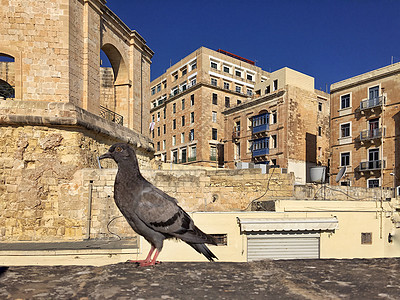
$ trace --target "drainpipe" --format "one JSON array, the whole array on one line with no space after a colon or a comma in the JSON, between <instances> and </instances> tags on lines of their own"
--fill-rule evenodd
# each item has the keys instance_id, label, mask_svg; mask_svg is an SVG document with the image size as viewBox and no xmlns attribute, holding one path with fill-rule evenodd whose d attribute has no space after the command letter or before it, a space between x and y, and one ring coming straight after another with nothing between
<instances>
[{"instance_id":1,"label":"drainpipe","mask_svg":"<svg viewBox=\"0 0 400 300\"><path fill-rule=\"evenodd\" d=\"M92 202L92 194L93 184L93 180L90 180L88 188L89 188L88 203L87 222L87 226L86 227L87 229L86 234L86 238L84 239L88 240L90 239L91 223Z\"/></svg>"}]
</instances>

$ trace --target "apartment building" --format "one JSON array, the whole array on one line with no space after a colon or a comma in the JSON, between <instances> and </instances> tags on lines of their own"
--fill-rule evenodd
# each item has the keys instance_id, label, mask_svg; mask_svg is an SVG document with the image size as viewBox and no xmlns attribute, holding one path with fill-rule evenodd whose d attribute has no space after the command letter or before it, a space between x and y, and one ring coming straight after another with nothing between
<instances>
[{"instance_id":1,"label":"apartment building","mask_svg":"<svg viewBox=\"0 0 400 300\"><path fill-rule=\"evenodd\" d=\"M400 62L335 83L331 85L331 145L332 149L331 184L356 186L372 188L377 187L393 187L399 185L400 173L400 153L399 149L400 123ZM341 169L344 176L337 175Z\"/></svg>"},{"instance_id":2,"label":"apartment building","mask_svg":"<svg viewBox=\"0 0 400 300\"><path fill-rule=\"evenodd\" d=\"M212 167L223 166L224 162L223 140L225 136L224 117L222 113L224 109L245 101L253 96L256 84L269 79L269 73L256 66L254 62L222 50L215 51L202 46L172 66L163 74L151 82L151 113L150 133L155 145L155 155L157 159L166 162L178 163Z\"/></svg>"},{"instance_id":3,"label":"apartment building","mask_svg":"<svg viewBox=\"0 0 400 300\"><path fill-rule=\"evenodd\" d=\"M225 158L227 166L232 168L239 163L252 163L265 169L269 166L284 168L289 172L294 172L296 183L304 183L309 181L310 168L319 165L327 166L329 155L329 94L314 89L314 78L289 68L283 68L270 74L267 80L256 84L255 88L256 98L227 109L223 113L225 117L225 131L227 135L225 142Z\"/></svg>"}]
</instances>

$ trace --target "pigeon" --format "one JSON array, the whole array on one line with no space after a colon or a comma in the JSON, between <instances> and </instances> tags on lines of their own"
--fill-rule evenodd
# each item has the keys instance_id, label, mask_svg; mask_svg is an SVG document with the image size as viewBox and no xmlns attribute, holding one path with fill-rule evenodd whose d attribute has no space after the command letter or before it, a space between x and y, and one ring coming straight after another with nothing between
<instances>
[{"instance_id":1,"label":"pigeon","mask_svg":"<svg viewBox=\"0 0 400 300\"><path fill-rule=\"evenodd\" d=\"M108 152L100 156L99 159L111 158L118 164L118 171L115 179L114 188L114 199L117 206L129 224L135 232L142 236L152 245L146 260L132 260L128 261L138 263L142 266L151 266L160 263L156 260L163 247L163 240L172 238L179 239L185 242L210 261L218 259L209 249L204 243L217 245L215 239L210 235L205 233L195 226L193 221L189 215L179 206L177 200L163 192L145 179L140 172L137 158L134 150L128 144L122 143L118 143L111 146Z\"/></svg>"}]
</instances>

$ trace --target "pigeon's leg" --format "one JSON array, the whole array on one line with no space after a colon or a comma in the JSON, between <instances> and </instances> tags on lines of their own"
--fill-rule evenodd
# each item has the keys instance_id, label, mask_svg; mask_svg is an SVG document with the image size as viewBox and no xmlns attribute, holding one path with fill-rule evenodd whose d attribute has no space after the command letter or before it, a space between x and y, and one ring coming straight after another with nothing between
<instances>
[{"instance_id":1,"label":"pigeon's leg","mask_svg":"<svg viewBox=\"0 0 400 300\"><path fill-rule=\"evenodd\" d=\"M148 255L145 260L129 260L126 262L133 263L141 263L139 264L145 263L149 263L151 261L151 257L155 249L154 245L153 247L152 245L151 248L148 254Z\"/></svg>"},{"instance_id":2,"label":"pigeon's leg","mask_svg":"<svg viewBox=\"0 0 400 300\"><path fill-rule=\"evenodd\" d=\"M145 262L147 261L145 261L141 263L140 264L141 267L148 266L152 266L156 264L159 264L160 262L156 260L160 252L156 248L155 254L152 260Z\"/></svg>"}]
</instances>

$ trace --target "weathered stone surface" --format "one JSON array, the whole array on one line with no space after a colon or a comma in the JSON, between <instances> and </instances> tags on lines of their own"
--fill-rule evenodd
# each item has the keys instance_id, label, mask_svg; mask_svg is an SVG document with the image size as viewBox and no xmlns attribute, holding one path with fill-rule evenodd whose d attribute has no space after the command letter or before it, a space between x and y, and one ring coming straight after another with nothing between
<instances>
[{"instance_id":1,"label":"weathered stone surface","mask_svg":"<svg viewBox=\"0 0 400 300\"><path fill-rule=\"evenodd\" d=\"M205 298L218 299L384 299L399 299L400 287L398 280L400 273L400 259L380 259L360 260L311 260L265 261L246 263L166 263L148 268L139 268L134 264L124 263L100 267L84 266L20 267L0 268L0 298L5 299L148 299L201 299Z\"/></svg>"}]
</instances>

